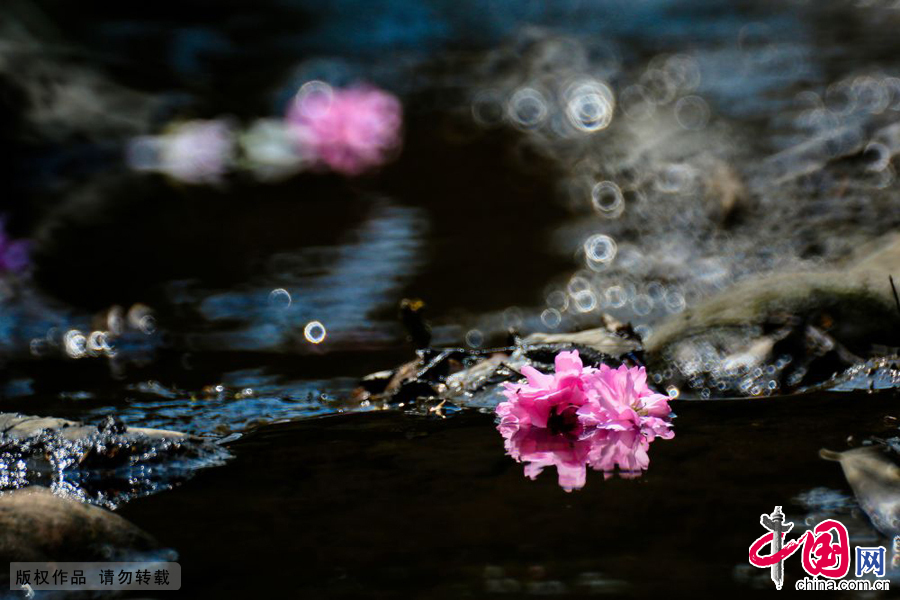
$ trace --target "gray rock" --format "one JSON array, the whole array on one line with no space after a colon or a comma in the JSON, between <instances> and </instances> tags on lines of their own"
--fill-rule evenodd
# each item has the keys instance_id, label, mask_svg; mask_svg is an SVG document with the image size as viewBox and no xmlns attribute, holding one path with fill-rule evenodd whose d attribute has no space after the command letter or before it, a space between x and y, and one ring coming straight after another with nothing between
<instances>
[{"instance_id":1,"label":"gray rock","mask_svg":"<svg viewBox=\"0 0 900 600\"><path fill-rule=\"evenodd\" d=\"M688 385L714 395L754 395L793 390L822 382L862 360L871 350L873 344L894 345L900 342L900 313L895 305L888 277L900 266L900 234L890 234L860 249L842 269L812 272L779 273L744 281L659 324L645 344L649 366L667 374L665 382L678 386Z\"/></svg>"},{"instance_id":2,"label":"gray rock","mask_svg":"<svg viewBox=\"0 0 900 600\"><path fill-rule=\"evenodd\" d=\"M85 561L132 560L136 555L158 551L160 547L151 536L123 518L107 510L55 495L45 488L35 486L15 491L0 493L0 563L50 561Z\"/></svg>"}]
</instances>

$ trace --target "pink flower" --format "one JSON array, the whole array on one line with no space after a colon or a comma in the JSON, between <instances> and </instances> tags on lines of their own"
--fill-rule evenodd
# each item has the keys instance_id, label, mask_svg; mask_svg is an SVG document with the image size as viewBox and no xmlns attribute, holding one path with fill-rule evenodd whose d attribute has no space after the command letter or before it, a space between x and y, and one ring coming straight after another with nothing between
<instances>
[{"instance_id":1,"label":"pink flower","mask_svg":"<svg viewBox=\"0 0 900 600\"><path fill-rule=\"evenodd\" d=\"M647 376L644 367L635 367L629 368L623 365L613 369L604 364L591 380L592 388L589 392L592 401L579 408L578 415L583 425L622 431L636 428L647 432L651 440L656 436L669 438L674 435L667 420L671 410L668 404L669 397L655 392L647 386Z\"/></svg>"},{"instance_id":2,"label":"pink flower","mask_svg":"<svg viewBox=\"0 0 900 600\"><path fill-rule=\"evenodd\" d=\"M504 394L509 400L498 405L496 411L501 418L501 424L533 425L544 428L552 426L562 429L569 429L576 424L578 408L584 405L587 400L585 389L589 388L591 379L596 370L590 367L584 368L577 351L558 353L555 359L556 373L552 375L542 373L530 366L522 367L522 374L527 378L527 384L504 383Z\"/></svg>"},{"instance_id":3,"label":"pink flower","mask_svg":"<svg viewBox=\"0 0 900 600\"><path fill-rule=\"evenodd\" d=\"M670 440L674 436L669 419L671 412L667 397L648 388L645 368L620 366L616 370L602 364L599 370L584 366L576 351L559 353L556 357L556 374L543 374L528 365L521 370L528 382L524 384L504 384L507 401L498 405L496 411L500 419L498 428L505 439L506 450L515 460L527 463L524 474L533 479L548 466L556 466L561 487L568 491L584 486L588 466L603 473L607 479L617 472L625 478L639 477L649 466L649 444L658 437Z\"/></svg>"},{"instance_id":4,"label":"pink flower","mask_svg":"<svg viewBox=\"0 0 900 600\"><path fill-rule=\"evenodd\" d=\"M294 127L298 143L321 163L336 171L350 175L355 175L385 162L391 153L400 143L400 129L402 122L402 109L398 99L387 92L369 87L358 87L341 90L332 88L321 82L311 82L303 86L288 111L287 122Z\"/></svg>"}]
</instances>

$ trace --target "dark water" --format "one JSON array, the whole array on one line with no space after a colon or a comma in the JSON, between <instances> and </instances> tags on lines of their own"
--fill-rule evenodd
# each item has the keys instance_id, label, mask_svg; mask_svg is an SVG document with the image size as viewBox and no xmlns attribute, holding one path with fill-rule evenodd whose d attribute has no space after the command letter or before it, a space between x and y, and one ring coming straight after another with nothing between
<instances>
[{"instance_id":1,"label":"dark water","mask_svg":"<svg viewBox=\"0 0 900 600\"><path fill-rule=\"evenodd\" d=\"M804 502L801 496L822 487L850 503L839 466L819 459L820 447L844 447L848 435L885 435L897 429L885 416L897 412L891 395L836 395L723 402L675 402L677 437L652 444L650 469L639 480L607 479L591 472L584 490L568 493L559 488L551 468L534 481L522 477L522 466L505 457L491 415L467 411L446 420L385 412L321 418L261 428L230 446L237 457L226 466L205 471L177 490L130 503L120 513L157 534L162 543L180 549L186 590L253 597L291 593L306 597L482 597L496 593L518 594L649 596L723 590L744 595L772 589L767 572L746 566L746 549L761 534L757 513L777 498L796 522L821 512L823 506ZM884 543L846 510L830 510L852 528L852 543ZM799 562L787 566L789 587L800 570Z\"/></svg>"},{"instance_id":2,"label":"dark water","mask_svg":"<svg viewBox=\"0 0 900 600\"><path fill-rule=\"evenodd\" d=\"M180 554L187 597L378 597L449 598L531 594L641 596L719 591L746 594L772 589L767 572L748 567L743 551L760 533L758 515L780 503L795 521L832 514L849 524L854 543L888 544L862 514L838 465L818 459L818 450L898 437L895 390L706 401L697 398L749 395L734 376L684 386L674 408L676 437L653 442L649 472L632 481L589 472L585 489L566 494L551 467L533 482L506 454L490 407L448 409L445 417L361 402L350 395L363 375L401 365L415 355L397 313L402 298L423 298L436 346L489 347L505 343L511 328L523 334L597 327L603 313L631 323L646 340L668 320L748 278L794 271L841 273L856 252L900 227L895 169L900 137L891 127L900 119L900 13L888 2L594 2L294 1L71 4L15 1L0 9L0 143L4 144L2 208L8 233L32 243L31 267L0 282L0 411L101 423L111 414L130 426L178 430L224 446L231 455L125 495L115 510ZM273 183L236 169L212 186L129 170L125 148L136 136L161 134L179 120L227 118L240 127L281 113L300 86L314 79L340 86L363 80L398 95L404 114L402 149L382 167L354 177L313 170ZM856 308L865 316L837 327L853 331L851 350L864 359L897 349L898 316ZM565 98L571 83L585 81L616 96L610 124L593 132L572 124ZM607 182L620 192L619 206L598 206L594 185ZM91 332L116 330L109 349L85 350ZM513 100L539 97L540 124Z\"/></svg>"}]
</instances>

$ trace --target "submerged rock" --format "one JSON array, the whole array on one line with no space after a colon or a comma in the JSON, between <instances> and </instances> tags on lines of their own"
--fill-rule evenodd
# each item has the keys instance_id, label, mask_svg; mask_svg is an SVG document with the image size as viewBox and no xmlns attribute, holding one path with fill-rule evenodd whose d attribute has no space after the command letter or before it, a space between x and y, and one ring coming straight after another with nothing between
<instances>
[{"instance_id":1,"label":"submerged rock","mask_svg":"<svg viewBox=\"0 0 900 600\"><path fill-rule=\"evenodd\" d=\"M102 561L131 560L147 557L152 553L160 554L160 549L154 538L125 519L107 510L56 495L46 488L34 486L10 492L0 493L0 563L51 561ZM0 581L9 573L3 569L0 573Z\"/></svg>"},{"instance_id":2,"label":"submerged rock","mask_svg":"<svg viewBox=\"0 0 900 600\"><path fill-rule=\"evenodd\" d=\"M166 489L190 476L200 467L220 464L229 455L225 449L214 443L176 431L129 427L111 416L97 427L59 418L26 416L12 413L0 413L0 490L20 488L37 483L50 486L55 491L109 507L114 507L127 500Z\"/></svg>"},{"instance_id":3,"label":"submerged rock","mask_svg":"<svg viewBox=\"0 0 900 600\"><path fill-rule=\"evenodd\" d=\"M861 507L878 530L889 537L900 535L900 468L880 447L869 446L841 452L835 452L822 449L820 453L821 458L840 462L843 472Z\"/></svg>"}]
</instances>

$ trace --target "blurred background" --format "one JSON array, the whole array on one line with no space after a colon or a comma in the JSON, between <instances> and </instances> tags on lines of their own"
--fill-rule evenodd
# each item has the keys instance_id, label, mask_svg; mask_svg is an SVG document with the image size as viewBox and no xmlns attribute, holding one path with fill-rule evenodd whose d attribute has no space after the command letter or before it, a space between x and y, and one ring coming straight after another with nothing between
<instances>
[{"instance_id":1,"label":"blurred background","mask_svg":"<svg viewBox=\"0 0 900 600\"><path fill-rule=\"evenodd\" d=\"M687 397L767 395L795 389L899 344L883 257L862 281L852 268L892 240L900 219L895 168L900 145L900 8L893 0L813 1L566 0L404 1L198 0L146 3L7 0L0 11L0 142L2 147L0 330L5 408L93 421L113 411L130 424L173 428L203 434L229 434L260 421L370 407L346 399L360 376L405 362L414 348L397 308L405 297L431 325L431 343L476 349L504 344L510 333L567 332L600 325L603 313L631 326L641 339L667 342L655 383ZM761 317L752 306L709 335L671 337L677 317L744 283L798 271L811 277L758 285L785 302ZM827 363L779 375L814 343ZM828 310L798 310L797 298L823 297ZM803 345L759 353L759 339Z\"/></svg>"}]
</instances>

